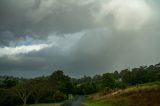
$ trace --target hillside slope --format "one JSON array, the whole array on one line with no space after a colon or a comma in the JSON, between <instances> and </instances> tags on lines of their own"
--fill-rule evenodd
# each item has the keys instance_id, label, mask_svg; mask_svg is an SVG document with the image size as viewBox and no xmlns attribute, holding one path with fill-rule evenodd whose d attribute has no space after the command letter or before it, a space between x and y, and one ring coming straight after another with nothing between
<instances>
[{"instance_id":1,"label":"hillside slope","mask_svg":"<svg viewBox=\"0 0 160 106\"><path fill-rule=\"evenodd\" d=\"M118 89L120 90L114 90L109 93L100 92L96 94L92 95L89 96L88 99L94 101L105 102L103 103L107 102L112 103L116 106L160 106L160 82L156 82L154 83L150 83L133 86L122 90Z\"/></svg>"}]
</instances>

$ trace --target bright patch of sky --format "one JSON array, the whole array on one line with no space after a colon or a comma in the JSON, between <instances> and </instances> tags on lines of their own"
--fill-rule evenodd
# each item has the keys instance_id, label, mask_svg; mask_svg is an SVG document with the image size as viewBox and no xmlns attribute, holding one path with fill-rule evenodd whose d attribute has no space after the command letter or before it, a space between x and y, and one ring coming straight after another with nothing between
<instances>
[{"instance_id":1,"label":"bright patch of sky","mask_svg":"<svg viewBox=\"0 0 160 106\"><path fill-rule=\"evenodd\" d=\"M37 45L24 45L13 47L6 47L0 48L0 57L7 56L11 56L21 54L26 54L30 52L37 51L38 51L45 48L49 47L52 45L44 44L39 44Z\"/></svg>"}]
</instances>

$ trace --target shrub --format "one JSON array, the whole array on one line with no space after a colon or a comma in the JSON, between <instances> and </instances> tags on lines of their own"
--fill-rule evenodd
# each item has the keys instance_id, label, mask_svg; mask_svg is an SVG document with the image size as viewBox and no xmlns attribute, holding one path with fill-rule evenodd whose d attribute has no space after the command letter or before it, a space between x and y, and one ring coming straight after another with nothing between
<instances>
[{"instance_id":1,"label":"shrub","mask_svg":"<svg viewBox=\"0 0 160 106\"><path fill-rule=\"evenodd\" d=\"M54 98L55 102L60 102L66 99L67 99L66 94L65 96L62 92L58 91L54 93L56 94L53 95L53 100Z\"/></svg>"},{"instance_id":2,"label":"shrub","mask_svg":"<svg viewBox=\"0 0 160 106\"><path fill-rule=\"evenodd\" d=\"M2 89L1 87L0 92L0 105L3 106L15 106L21 104L21 102L19 98L17 98L17 96L13 93L11 89Z\"/></svg>"}]
</instances>

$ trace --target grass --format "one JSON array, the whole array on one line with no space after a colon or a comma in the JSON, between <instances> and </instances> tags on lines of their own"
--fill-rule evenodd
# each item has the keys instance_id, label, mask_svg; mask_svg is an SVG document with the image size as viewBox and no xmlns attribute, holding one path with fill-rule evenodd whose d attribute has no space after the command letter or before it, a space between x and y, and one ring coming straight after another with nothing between
<instances>
[{"instance_id":1,"label":"grass","mask_svg":"<svg viewBox=\"0 0 160 106\"><path fill-rule=\"evenodd\" d=\"M129 87L123 90L120 90L114 91L108 94L101 95L101 93L98 93L89 97L91 99L93 99L93 101L88 101L86 103L90 104L86 106L113 106L113 105L116 106L160 106L160 82L153 82L155 83L150 83L142 84L134 86ZM108 102L113 104L108 104L107 105L104 103L109 103L107 102L104 101L110 101ZM103 101L104 102L97 102L99 101ZM116 92L118 93L115 93ZM93 105L92 103L93 102Z\"/></svg>"},{"instance_id":2,"label":"grass","mask_svg":"<svg viewBox=\"0 0 160 106\"><path fill-rule=\"evenodd\" d=\"M60 103L46 103L42 104L35 104L25 105L28 106L60 106Z\"/></svg>"},{"instance_id":3,"label":"grass","mask_svg":"<svg viewBox=\"0 0 160 106\"><path fill-rule=\"evenodd\" d=\"M139 88L127 91L128 92L123 92L120 94L113 97L111 97L111 101L113 101L117 104L119 105L117 106L124 106L124 104L132 106L135 106L136 103L136 106L160 106L160 89L156 88L158 87L153 88L152 86L152 88L142 87L143 88Z\"/></svg>"},{"instance_id":4,"label":"grass","mask_svg":"<svg viewBox=\"0 0 160 106\"><path fill-rule=\"evenodd\" d=\"M105 101L99 101L87 99L87 100L84 101L84 105L87 106L114 106L110 103Z\"/></svg>"},{"instance_id":5,"label":"grass","mask_svg":"<svg viewBox=\"0 0 160 106\"><path fill-rule=\"evenodd\" d=\"M146 83L148 84L143 84L131 87L128 88L122 91L118 94L108 98L109 99L113 102L117 104L117 106L135 106L136 103L136 106L160 106L160 87L159 83Z\"/></svg>"}]
</instances>

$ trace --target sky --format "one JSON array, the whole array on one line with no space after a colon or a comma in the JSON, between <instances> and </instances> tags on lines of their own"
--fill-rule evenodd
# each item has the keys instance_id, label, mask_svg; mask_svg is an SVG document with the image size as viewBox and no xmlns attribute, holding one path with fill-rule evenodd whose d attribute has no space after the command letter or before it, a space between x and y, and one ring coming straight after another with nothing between
<instances>
[{"instance_id":1,"label":"sky","mask_svg":"<svg viewBox=\"0 0 160 106\"><path fill-rule=\"evenodd\" d=\"M108 72L119 71L126 68L138 67L144 65L156 64L160 62L160 7L159 9L160 1L158 0L0 0L0 75L7 75L30 78L44 75L48 75L57 70L63 70L65 74L75 77L80 77L86 75L91 76Z\"/></svg>"}]
</instances>

